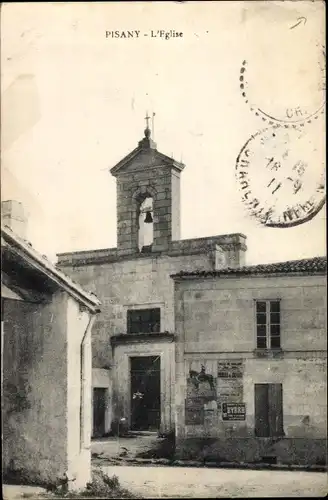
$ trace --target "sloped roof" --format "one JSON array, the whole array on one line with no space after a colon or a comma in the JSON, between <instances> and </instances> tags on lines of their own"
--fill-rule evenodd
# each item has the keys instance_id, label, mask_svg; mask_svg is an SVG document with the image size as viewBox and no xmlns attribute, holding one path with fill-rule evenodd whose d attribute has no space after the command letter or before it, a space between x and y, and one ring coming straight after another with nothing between
<instances>
[{"instance_id":1,"label":"sloped roof","mask_svg":"<svg viewBox=\"0 0 328 500\"><path fill-rule=\"evenodd\" d=\"M1 226L1 235L3 240L2 245L7 245L18 255L25 260L30 267L34 268L36 272L40 272L47 276L50 280L63 289L72 296L79 302L84 304L87 308L93 312L98 312L100 309L100 302L96 296L92 292L88 292L61 271L45 256L38 253L27 240L20 237L7 226Z\"/></svg>"},{"instance_id":2,"label":"sloped roof","mask_svg":"<svg viewBox=\"0 0 328 500\"><path fill-rule=\"evenodd\" d=\"M171 166L181 171L184 169L185 165L166 155L158 151L155 146L157 146L153 143L154 146L144 146L143 143L144 140L140 141L138 147L137 147L122 159L114 166L110 168L110 172L114 177L120 171L124 170L126 168L131 164L137 160L138 156L149 153L151 156L151 162L153 166L163 165Z\"/></svg>"},{"instance_id":3,"label":"sloped roof","mask_svg":"<svg viewBox=\"0 0 328 500\"><path fill-rule=\"evenodd\" d=\"M275 263L254 265L250 266L244 266L237 268L231 268L229 267L218 270L207 271L197 270L199 271L186 272L182 271L178 273L171 275L172 278L205 277L217 277L229 275L250 275L273 274L303 273L308 274L325 273L327 269L327 258L322 256L312 258Z\"/></svg>"}]
</instances>

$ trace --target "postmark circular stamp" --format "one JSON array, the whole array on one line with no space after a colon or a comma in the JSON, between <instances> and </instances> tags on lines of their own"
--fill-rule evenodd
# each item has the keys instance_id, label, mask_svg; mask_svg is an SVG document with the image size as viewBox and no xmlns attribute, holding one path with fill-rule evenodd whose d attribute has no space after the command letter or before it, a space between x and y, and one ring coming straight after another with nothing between
<instances>
[{"instance_id":1,"label":"postmark circular stamp","mask_svg":"<svg viewBox=\"0 0 328 500\"><path fill-rule=\"evenodd\" d=\"M245 144L236 159L236 178L241 195L242 202L252 216L256 218L260 223L268 227L285 228L296 226L311 220L323 207L326 199L325 190L325 151L323 134L313 129L311 134L307 134L305 128L287 128L277 125L255 133Z\"/></svg>"},{"instance_id":2,"label":"postmark circular stamp","mask_svg":"<svg viewBox=\"0 0 328 500\"><path fill-rule=\"evenodd\" d=\"M248 60L244 60L241 65L239 75L239 85L242 96L252 112L270 125L281 124L288 126L304 126L316 119L325 111L326 95L326 48L317 43L307 52L307 45L305 51L300 50L300 45L297 50L293 50L286 44L281 52L268 49L261 52Z\"/></svg>"}]
</instances>

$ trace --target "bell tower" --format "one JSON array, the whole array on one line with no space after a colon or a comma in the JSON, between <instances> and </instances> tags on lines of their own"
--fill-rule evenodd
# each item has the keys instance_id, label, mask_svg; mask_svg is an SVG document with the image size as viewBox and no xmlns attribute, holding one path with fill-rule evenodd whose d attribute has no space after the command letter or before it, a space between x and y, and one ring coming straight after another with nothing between
<instances>
[{"instance_id":1,"label":"bell tower","mask_svg":"<svg viewBox=\"0 0 328 500\"><path fill-rule=\"evenodd\" d=\"M139 141L138 146L110 170L111 174L117 179L117 246L120 255L139 253L164 252L169 250L171 241L180 239L180 174L184 168L183 164L159 152L156 143L152 140L147 114L143 140Z\"/></svg>"}]
</instances>

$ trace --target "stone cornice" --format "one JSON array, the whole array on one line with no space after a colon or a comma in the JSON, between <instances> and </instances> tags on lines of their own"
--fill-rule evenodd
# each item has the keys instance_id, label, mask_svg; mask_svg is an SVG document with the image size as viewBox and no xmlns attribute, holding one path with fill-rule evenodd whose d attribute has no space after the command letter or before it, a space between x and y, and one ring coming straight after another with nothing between
<instances>
[{"instance_id":1,"label":"stone cornice","mask_svg":"<svg viewBox=\"0 0 328 500\"><path fill-rule=\"evenodd\" d=\"M120 254L120 251L116 248L85 251L57 254L59 267L69 267L98 264L111 263L128 260L132 260L148 258L154 258L162 256L167 256L172 257L184 255L197 255L214 251L217 244L225 251L234 250L239 250L246 251L248 246L244 243L246 236L236 232L235 234L221 235L199 238L180 240L174 240L170 242L170 247L167 251L159 252L151 251L147 253L143 253L135 252Z\"/></svg>"},{"instance_id":2,"label":"stone cornice","mask_svg":"<svg viewBox=\"0 0 328 500\"><path fill-rule=\"evenodd\" d=\"M136 344L146 342L146 343L167 342L174 342L175 338L174 334L167 332L161 332L159 333L150 333L128 334L121 334L112 336L110 340L112 347L119 345L126 344Z\"/></svg>"}]
</instances>

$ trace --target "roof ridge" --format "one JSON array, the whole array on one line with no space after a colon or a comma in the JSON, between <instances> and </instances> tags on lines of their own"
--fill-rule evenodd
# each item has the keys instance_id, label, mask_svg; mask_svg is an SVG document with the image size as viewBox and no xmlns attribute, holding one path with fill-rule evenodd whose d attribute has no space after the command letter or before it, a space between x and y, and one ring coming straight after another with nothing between
<instances>
[{"instance_id":1,"label":"roof ridge","mask_svg":"<svg viewBox=\"0 0 328 500\"><path fill-rule=\"evenodd\" d=\"M248 265L235 268L228 266L221 269L211 270L179 271L181 272L171 275L172 278L176 277L201 276L215 276L233 274L258 274L263 273L267 274L274 273L305 272L321 272L326 271L327 265L327 256L316 256L302 259L282 261L278 262Z\"/></svg>"},{"instance_id":2,"label":"roof ridge","mask_svg":"<svg viewBox=\"0 0 328 500\"><path fill-rule=\"evenodd\" d=\"M243 266L241 267L248 267L267 266L283 264L287 264L300 263L308 261L313 261L317 259L325 260L328 258L325 256L317 256L313 257L309 257L300 259L296 259L290 260L273 262L265 263L252 264Z\"/></svg>"},{"instance_id":3,"label":"roof ridge","mask_svg":"<svg viewBox=\"0 0 328 500\"><path fill-rule=\"evenodd\" d=\"M109 170L112 175L115 176L117 172L121 170L124 166L130 162L140 153L147 151L151 151L161 159L163 160L167 160L167 164L179 169L182 170L184 169L185 165L184 163L180 162L169 156L164 153L160 152L157 148L144 148L140 143L137 147L125 156L112 167Z\"/></svg>"},{"instance_id":4,"label":"roof ridge","mask_svg":"<svg viewBox=\"0 0 328 500\"><path fill-rule=\"evenodd\" d=\"M86 290L78 283L68 276L55 264L45 255L38 252L29 241L16 234L9 226L1 225L1 232L4 238L4 239L9 238L24 252L36 262L44 268L44 272L52 273L52 275L63 282L68 287L72 289L85 299L90 302L95 306L99 307L101 303L96 295L91 291Z\"/></svg>"}]
</instances>

